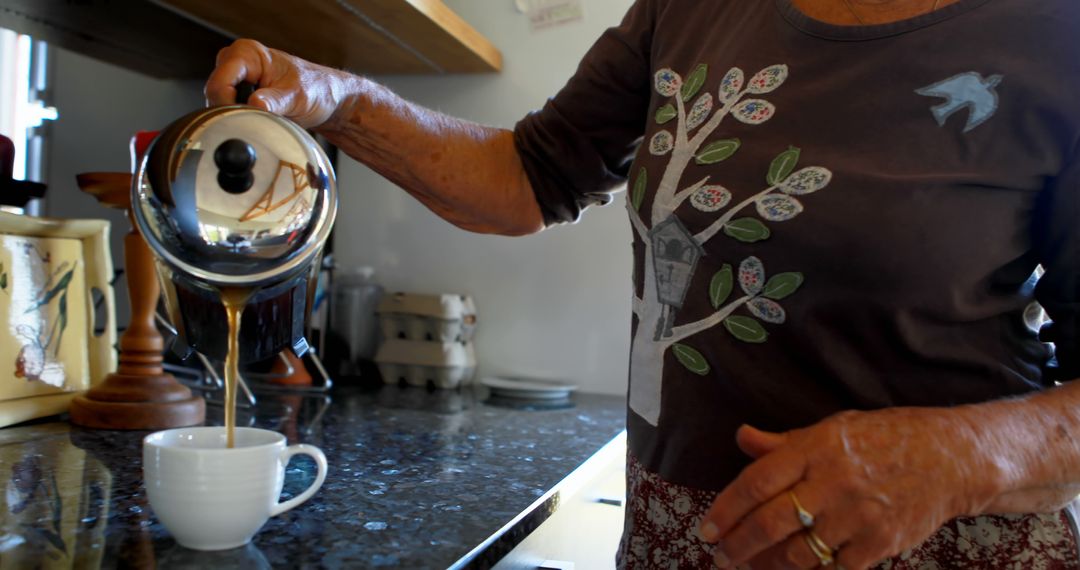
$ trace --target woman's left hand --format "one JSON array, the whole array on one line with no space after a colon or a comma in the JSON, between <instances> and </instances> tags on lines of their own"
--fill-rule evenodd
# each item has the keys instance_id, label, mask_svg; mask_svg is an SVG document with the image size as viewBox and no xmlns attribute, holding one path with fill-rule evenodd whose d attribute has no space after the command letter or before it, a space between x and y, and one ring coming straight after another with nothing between
<instances>
[{"instance_id":1,"label":"woman's left hand","mask_svg":"<svg viewBox=\"0 0 1080 570\"><path fill-rule=\"evenodd\" d=\"M702 522L701 535L709 542L718 543L716 561L721 568L747 563L755 570L778 568L816 568L821 563L806 539L810 530L835 553L835 563L846 570L859 570L920 543L951 518L981 513L1001 491L1002 467L980 448L980 429L957 409L917 408L895 408L871 412L843 412L810 427L781 434L768 433L744 425L737 434L738 444L756 460L720 493ZM814 520L809 530L800 521L791 493Z\"/></svg>"}]
</instances>

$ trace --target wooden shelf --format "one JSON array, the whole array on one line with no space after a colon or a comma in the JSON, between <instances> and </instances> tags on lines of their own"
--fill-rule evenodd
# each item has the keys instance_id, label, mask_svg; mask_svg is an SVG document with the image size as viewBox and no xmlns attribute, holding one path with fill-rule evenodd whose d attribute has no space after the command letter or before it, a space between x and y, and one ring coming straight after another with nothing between
<instances>
[{"instance_id":1,"label":"wooden shelf","mask_svg":"<svg viewBox=\"0 0 1080 570\"><path fill-rule=\"evenodd\" d=\"M487 40L452 11L440 0L302 0L268 2L260 0L153 0L158 3L224 34L234 37L247 37L318 63L364 74L425 74L495 72L501 69L501 53Z\"/></svg>"},{"instance_id":2,"label":"wooden shelf","mask_svg":"<svg viewBox=\"0 0 1080 570\"><path fill-rule=\"evenodd\" d=\"M0 5L0 26L27 34L55 45L153 76L167 78L205 78L213 68L215 55L219 49L229 44L231 39L163 8L142 0L1 0Z\"/></svg>"},{"instance_id":3,"label":"wooden shelf","mask_svg":"<svg viewBox=\"0 0 1080 570\"><path fill-rule=\"evenodd\" d=\"M204 79L212 69L217 51L238 37L249 37L317 63L365 74L425 74L498 72L502 65L501 52L439 0L0 0L0 25L59 46L156 77Z\"/></svg>"}]
</instances>

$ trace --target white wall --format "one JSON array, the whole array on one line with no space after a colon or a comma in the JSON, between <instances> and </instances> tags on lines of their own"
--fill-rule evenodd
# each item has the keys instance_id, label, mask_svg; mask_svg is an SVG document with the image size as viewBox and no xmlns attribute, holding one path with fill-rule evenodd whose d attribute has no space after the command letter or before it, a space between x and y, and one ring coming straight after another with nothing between
<instances>
[{"instance_id":1,"label":"white wall","mask_svg":"<svg viewBox=\"0 0 1080 570\"><path fill-rule=\"evenodd\" d=\"M54 47L50 51L54 66L52 103L59 111L59 119L51 125L47 177L48 186L45 215L63 218L106 218L112 222L111 243L115 268L123 268L123 237L130 225L122 212L103 207L92 197L79 191L75 179L76 174L95 171L130 172L129 139L137 130L158 130L180 116L203 106L202 83L198 81L163 81L90 58L77 53ZM118 322L125 325L128 320L126 281L122 279L117 284Z\"/></svg>"},{"instance_id":2,"label":"white wall","mask_svg":"<svg viewBox=\"0 0 1080 570\"><path fill-rule=\"evenodd\" d=\"M631 270L630 233L621 193L610 206L588 210L579 224L554 228L532 237L510 238L467 234L436 217L408 195L358 163L343 157L338 170L342 206L335 235L336 258L344 265L373 265L378 280L389 290L468 293L478 303L479 323L476 343L481 375L513 374L572 380L589 392L625 393L628 366ZM585 20L532 33L525 16L515 10L513 0L447 0L447 4L503 51L504 71L492 75L379 78L406 98L443 112L483 123L510 127L527 112L540 106L563 85L587 50L605 28L617 24L632 2L628 0L585 0Z\"/></svg>"}]
</instances>

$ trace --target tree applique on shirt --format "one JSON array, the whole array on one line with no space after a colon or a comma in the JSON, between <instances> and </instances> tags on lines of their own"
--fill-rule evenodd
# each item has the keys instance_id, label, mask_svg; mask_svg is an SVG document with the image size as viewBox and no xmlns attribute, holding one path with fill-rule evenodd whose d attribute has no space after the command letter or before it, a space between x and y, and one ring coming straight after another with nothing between
<instances>
[{"instance_id":1,"label":"tree applique on shirt","mask_svg":"<svg viewBox=\"0 0 1080 570\"><path fill-rule=\"evenodd\" d=\"M706 358L694 347L690 337L720 324L739 342L764 343L769 335L763 323L782 324L787 316L779 301L798 291L804 276L795 270L768 275L763 261L754 255L739 261L736 269L727 262L709 278L709 301L714 312L697 321L675 326L675 314L681 309L701 257L706 254L704 244L720 234L749 244L767 239L771 232L766 222L789 221L804 210L799 198L828 186L833 173L824 167L810 166L796 170L801 150L792 146L775 156L765 176L765 188L730 206L736 193L720 184L711 184L710 175L680 190L684 172L691 161L704 166L731 159L743 144L738 138L710 138L727 116L751 126L771 120L777 111L773 103L747 95L764 95L780 87L788 77L787 65L770 65L746 80L741 68L730 68L721 81L715 98L711 92L700 93L709 73L707 64L699 64L685 80L671 69L661 69L654 74L654 90L671 101L658 108L653 118L658 125L670 125L656 132L647 143L650 154L669 157L648 211L641 211L650 177L646 167L639 168L626 201L630 220L645 249L643 289L641 296L634 294L633 311L639 322L632 343L630 395L630 408L655 427L659 422L665 352L670 348L679 363L694 374L705 375L712 369ZM687 201L698 211L719 214L705 229L693 234L674 213ZM743 214L752 205L758 217ZM736 282L742 294L733 298Z\"/></svg>"}]
</instances>

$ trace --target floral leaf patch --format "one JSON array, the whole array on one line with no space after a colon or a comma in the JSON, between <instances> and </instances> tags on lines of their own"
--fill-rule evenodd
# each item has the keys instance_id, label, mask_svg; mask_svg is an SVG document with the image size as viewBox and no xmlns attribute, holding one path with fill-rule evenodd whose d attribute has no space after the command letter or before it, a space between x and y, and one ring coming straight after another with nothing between
<instances>
[{"instance_id":1,"label":"floral leaf patch","mask_svg":"<svg viewBox=\"0 0 1080 570\"><path fill-rule=\"evenodd\" d=\"M786 314L783 308L779 304L772 300L761 297L758 297L750 300L747 304L748 310L754 315L763 321L775 324L782 324L786 319Z\"/></svg>"},{"instance_id":2,"label":"floral leaf patch","mask_svg":"<svg viewBox=\"0 0 1080 570\"><path fill-rule=\"evenodd\" d=\"M719 98L721 102L726 103L730 102L742 90L744 79L744 75L742 70L737 67L732 67L725 75L721 82L719 92Z\"/></svg>"},{"instance_id":3,"label":"floral leaf patch","mask_svg":"<svg viewBox=\"0 0 1080 570\"><path fill-rule=\"evenodd\" d=\"M803 211L803 206L798 200L790 196L782 194L773 194L761 197L756 202L756 207L757 211L762 218L771 221L786 221L793 218Z\"/></svg>"},{"instance_id":4,"label":"floral leaf patch","mask_svg":"<svg viewBox=\"0 0 1080 570\"><path fill-rule=\"evenodd\" d=\"M748 295L757 295L762 289L765 282L765 272L763 264L760 259L755 256L749 256L740 263L738 274L739 283L744 292Z\"/></svg>"},{"instance_id":5,"label":"floral leaf patch","mask_svg":"<svg viewBox=\"0 0 1080 570\"><path fill-rule=\"evenodd\" d=\"M656 72L654 79L654 85L656 90L660 95L668 97L672 96L679 92L683 84L682 79L677 73L670 69L665 68Z\"/></svg>"},{"instance_id":6,"label":"floral leaf patch","mask_svg":"<svg viewBox=\"0 0 1080 570\"><path fill-rule=\"evenodd\" d=\"M770 103L766 101L758 99L749 99L736 104L732 111L732 116L741 122L754 125L763 123L771 118L775 112L775 107Z\"/></svg>"},{"instance_id":7,"label":"floral leaf patch","mask_svg":"<svg viewBox=\"0 0 1080 570\"><path fill-rule=\"evenodd\" d=\"M789 176L780 183L779 189L787 194L800 195L808 194L824 188L831 181L832 173L827 168L816 166L811 166L799 170Z\"/></svg>"},{"instance_id":8,"label":"floral leaf patch","mask_svg":"<svg viewBox=\"0 0 1080 570\"><path fill-rule=\"evenodd\" d=\"M732 195L730 191L723 187L718 185L706 185L695 191L690 197L690 201L693 207L698 210L704 212L712 212L720 210L730 202Z\"/></svg>"},{"instance_id":9,"label":"floral leaf patch","mask_svg":"<svg viewBox=\"0 0 1080 570\"><path fill-rule=\"evenodd\" d=\"M711 93L705 93L696 100L688 114L686 126L687 130L693 130L702 124L709 115L713 107L713 97Z\"/></svg>"},{"instance_id":10,"label":"floral leaf patch","mask_svg":"<svg viewBox=\"0 0 1080 570\"><path fill-rule=\"evenodd\" d=\"M747 92L755 94L764 94L772 91L781 85L786 79L788 75L788 67L783 64L777 64L766 67L754 75L749 81L747 85Z\"/></svg>"},{"instance_id":11,"label":"floral leaf patch","mask_svg":"<svg viewBox=\"0 0 1080 570\"><path fill-rule=\"evenodd\" d=\"M664 129L654 134L650 141L649 148L649 152L654 155L661 156L666 154L671 151L674 146L674 138L672 134Z\"/></svg>"}]
</instances>

